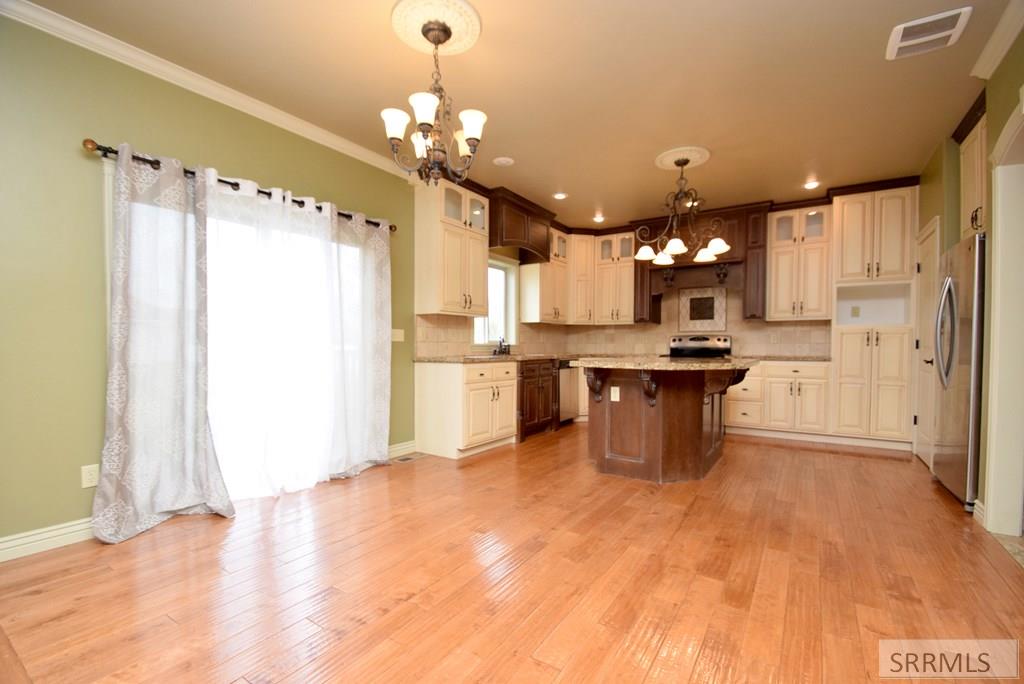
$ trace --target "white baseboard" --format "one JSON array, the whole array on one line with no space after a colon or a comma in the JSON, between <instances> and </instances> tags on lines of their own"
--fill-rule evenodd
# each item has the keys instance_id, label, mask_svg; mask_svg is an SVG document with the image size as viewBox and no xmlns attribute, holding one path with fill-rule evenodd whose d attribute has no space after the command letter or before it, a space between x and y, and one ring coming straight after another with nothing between
<instances>
[{"instance_id":1,"label":"white baseboard","mask_svg":"<svg viewBox=\"0 0 1024 684\"><path fill-rule=\"evenodd\" d=\"M0 562L6 561L93 538L91 517L68 522L0 538Z\"/></svg>"},{"instance_id":2,"label":"white baseboard","mask_svg":"<svg viewBox=\"0 0 1024 684\"><path fill-rule=\"evenodd\" d=\"M398 457L403 456L416 452L416 446L415 441L408 441L389 445L388 454L389 459L393 459Z\"/></svg>"},{"instance_id":3,"label":"white baseboard","mask_svg":"<svg viewBox=\"0 0 1024 684\"><path fill-rule=\"evenodd\" d=\"M811 442L833 444L839 445L882 449L911 452L912 448L911 442L883 440L879 439L850 437L836 435L803 433L754 428L734 427L726 426L726 434Z\"/></svg>"},{"instance_id":4,"label":"white baseboard","mask_svg":"<svg viewBox=\"0 0 1024 684\"><path fill-rule=\"evenodd\" d=\"M985 507L983 502L976 500L974 504L973 514L973 518L983 527L985 527Z\"/></svg>"}]
</instances>

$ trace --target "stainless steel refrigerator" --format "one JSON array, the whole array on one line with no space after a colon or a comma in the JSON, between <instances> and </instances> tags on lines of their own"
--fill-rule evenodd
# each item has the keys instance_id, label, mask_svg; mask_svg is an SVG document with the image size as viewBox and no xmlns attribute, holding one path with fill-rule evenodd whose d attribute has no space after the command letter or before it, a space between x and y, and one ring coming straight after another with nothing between
<instances>
[{"instance_id":1,"label":"stainless steel refrigerator","mask_svg":"<svg viewBox=\"0 0 1024 684\"><path fill-rule=\"evenodd\" d=\"M966 238L942 255L939 266L940 287L935 322L935 354L934 365L939 377L939 394L936 401L935 452L933 460L933 473L968 509L972 509L978 493L982 352L985 270L985 234L977 234Z\"/></svg>"}]
</instances>

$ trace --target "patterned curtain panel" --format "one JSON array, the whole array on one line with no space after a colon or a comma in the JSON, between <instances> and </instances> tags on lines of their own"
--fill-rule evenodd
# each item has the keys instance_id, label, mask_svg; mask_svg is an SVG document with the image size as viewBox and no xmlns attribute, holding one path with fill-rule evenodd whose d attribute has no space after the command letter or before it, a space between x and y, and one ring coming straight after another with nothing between
<instances>
[{"instance_id":1,"label":"patterned curtain panel","mask_svg":"<svg viewBox=\"0 0 1024 684\"><path fill-rule=\"evenodd\" d=\"M177 514L205 513L234 514L213 446L207 412L207 289L206 198L217 185L215 171L199 169L194 179L185 177L180 160L159 157L159 169L132 159L133 149L121 144L115 173L113 241L110 260L111 294L105 441L93 510L94 535L108 544L123 541Z\"/></svg>"}]
</instances>

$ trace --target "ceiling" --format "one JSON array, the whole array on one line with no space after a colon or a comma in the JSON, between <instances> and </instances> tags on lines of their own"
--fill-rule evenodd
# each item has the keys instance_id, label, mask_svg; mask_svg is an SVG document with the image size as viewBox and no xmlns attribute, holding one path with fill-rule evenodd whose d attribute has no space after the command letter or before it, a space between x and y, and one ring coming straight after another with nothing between
<instances>
[{"instance_id":1,"label":"ceiling","mask_svg":"<svg viewBox=\"0 0 1024 684\"><path fill-rule=\"evenodd\" d=\"M887 40L893 25L962 6L964 0L572 0L472 0L483 21L481 37L471 51L440 59L445 83L456 109L478 108L490 115L471 178L488 186L505 186L550 209L568 226L592 226L594 211L603 211L608 226L658 214L676 176L653 166L655 155L672 146L701 145L711 149L711 160L687 174L711 207L765 200L785 201L822 195L825 187L918 174L941 138L949 136L984 85L968 74L1005 6L1007 0L975 0L973 15L960 41L951 48L892 62L883 59ZM407 107L405 97L430 85L431 58L401 43L390 27L390 0L307 0L300 2L121 0L35 0L39 4L275 106L384 155L390 154L378 111L389 106ZM516 165L503 169L490 163L495 156L512 156ZM819 178L823 187L813 192L801 188L807 177ZM562 202L550 197L558 190L570 195ZM190 160L215 165L217 160Z\"/></svg>"}]
</instances>

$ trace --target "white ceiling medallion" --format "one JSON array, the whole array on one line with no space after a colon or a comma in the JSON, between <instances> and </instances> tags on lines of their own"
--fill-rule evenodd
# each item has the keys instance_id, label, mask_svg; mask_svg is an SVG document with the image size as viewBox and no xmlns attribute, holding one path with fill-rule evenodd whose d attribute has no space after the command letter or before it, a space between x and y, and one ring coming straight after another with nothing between
<instances>
[{"instance_id":1,"label":"white ceiling medallion","mask_svg":"<svg viewBox=\"0 0 1024 684\"><path fill-rule=\"evenodd\" d=\"M667 150L658 155L655 159L655 164L659 169L676 171L679 167L675 164L678 159L688 159L687 167L691 169L704 163L711 157L710 151L706 148L698 146L682 146Z\"/></svg>"},{"instance_id":2,"label":"white ceiling medallion","mask_svg":"<svg viewBox=\"0 0 1024 684\"><path fill-rule=\"evenodd\" d=\"M468 50L476 43L481 31L481 20L475 9L465 0L398 0L392 11L392 26L394 31L405 44L420 52L431 53L433 48L429 42L424 41L422 32L424 25L430 22L444 22L451 30L451 38L437 49L441 55L459 54Z\"/></svg>"}]
</instances>

